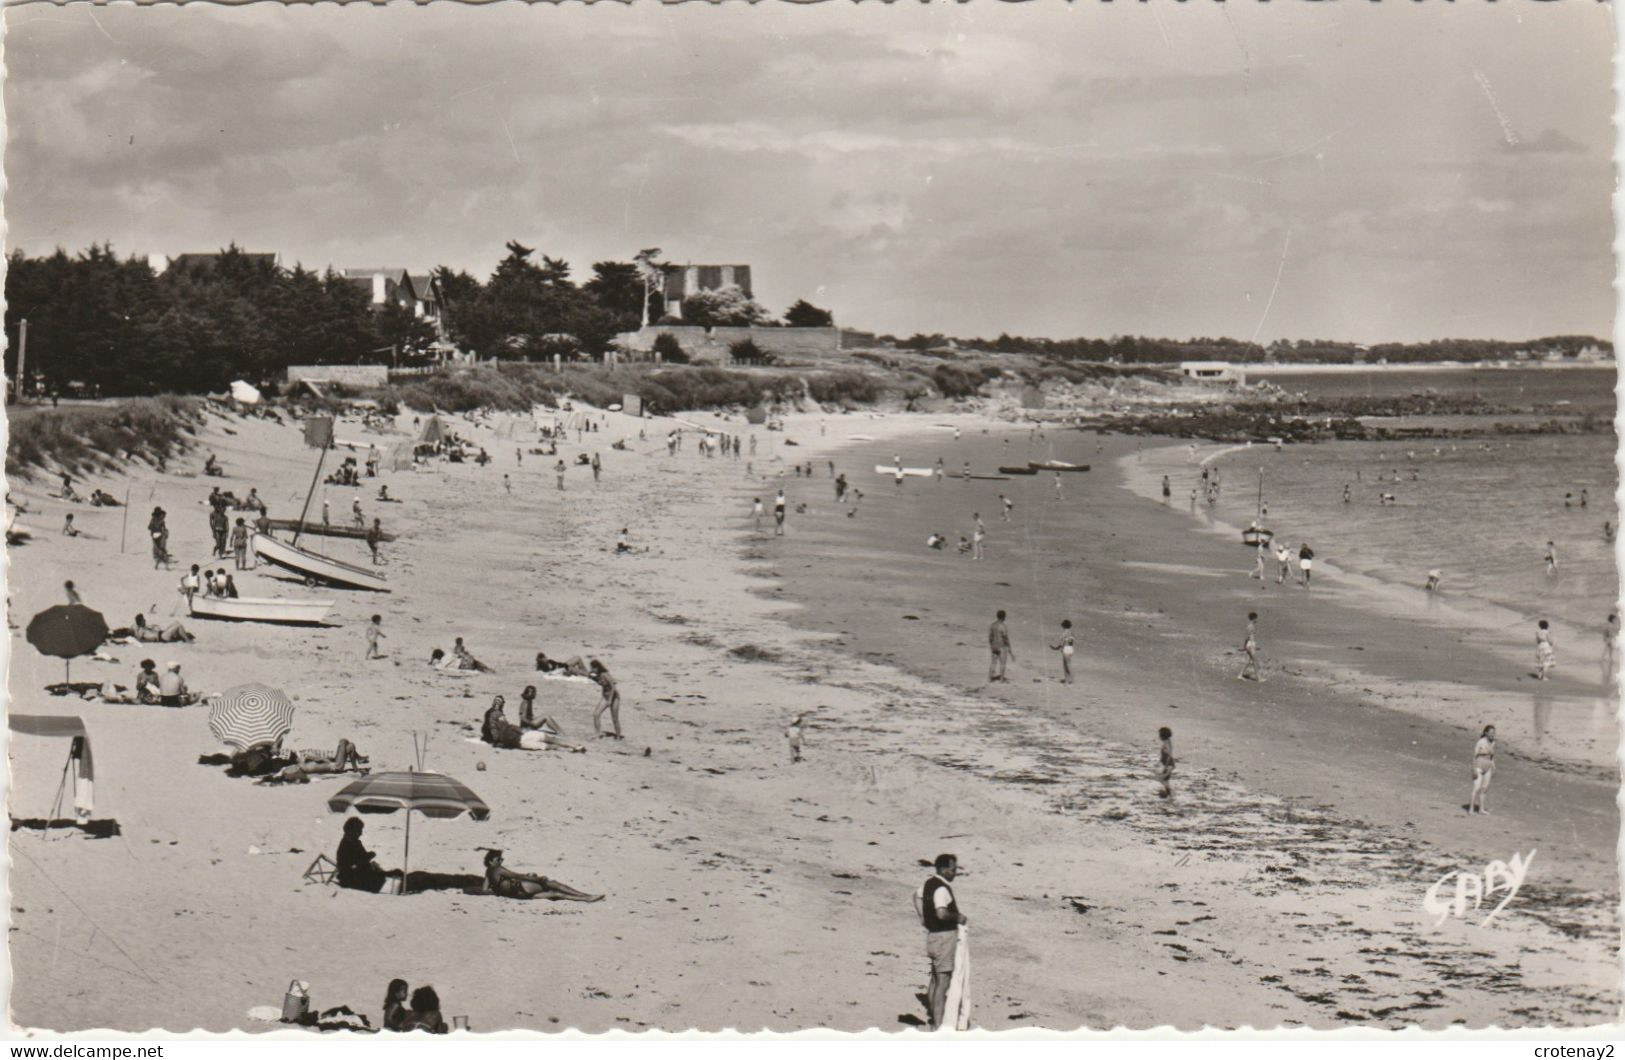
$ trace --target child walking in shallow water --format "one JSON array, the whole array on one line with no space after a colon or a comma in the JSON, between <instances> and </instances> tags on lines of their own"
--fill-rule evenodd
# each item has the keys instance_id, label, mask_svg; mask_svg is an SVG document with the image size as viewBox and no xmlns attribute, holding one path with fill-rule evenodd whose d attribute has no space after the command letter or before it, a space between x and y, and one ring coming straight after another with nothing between
<instances>
[{"instance_id":1,"label":"child walking in shallow water","mask_svg":"<svg viewBox=\"0 0 1625 1060\"><path fill-rule=\"evenodd\" d=\"M1245 639L1242 648L1246 656L1246 662L1241 672L1237 675L1238 679L1251 680L1263 683L1256 639L1256 625L1258 617L1257 612L1249 612Z\"/></svg>"},{"instance_id":2,"label":"child walking in shallow water","mask_svg":"<svg viewBox=\"0 0 1625 1060\"><path fill-rule=\"evenodd\" d=\"M1160 743L1159 768L1160 797L1165 798L1171 797L1171 780L1176 763L1172 748L1172 733L1169 727L1160 727L1158 734Z\"/></svg>"},{"instance_id":3,"label":"child walking in shallow water","mask_svg":"<svg viewBox=\"0 0 1625 1060\"><path fill-rule=\"evenodd\" d=\"M1067 684L1073 683L1072 658L1075 653L1075 638L1072 632L1072 621L1068 619L1061 622L1061 636L1059 642L1051 646L1053 650L1058 650L1061 654L1063 672L1062 683Z\"/></svg>"}]
</instances>

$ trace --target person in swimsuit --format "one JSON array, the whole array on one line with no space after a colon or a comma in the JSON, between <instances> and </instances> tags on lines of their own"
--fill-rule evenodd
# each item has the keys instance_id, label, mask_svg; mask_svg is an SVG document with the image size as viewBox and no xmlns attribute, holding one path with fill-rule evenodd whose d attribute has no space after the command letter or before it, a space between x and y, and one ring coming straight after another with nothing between
<instances>
[{"instance_id":1,"label":"person in swimsuit","mask_svg":"<svg viewBox=\"0 0 1625 1060\"><path fill-rule=\"evenodd\" d=\"M1440 589L1442 578L1442 573L1440 569L1436 568L1429 570L1427 574L1427 580L1424 587L1426 592L1435 593Z\"/></svg>"},{"instance_id":2,"label":"person in swimsuit","mask_svg":"<svg viewBox=\"0 0 1625 1060\"><path fill-rule=\"evenodd\" d=\"M1550 576L1556 576L1558 566L1554 542L1549 540L1546 544L1546 549L1544 559L1546 573Z\"/></svg>"},{"instance_id":3,"label":"person in swimsuit","mask_svg":"<svg viewBox=\"0 0 1625 1060\"><path fill-rule=\"evenodd\" d=\"M1237 675L1239 679L1263 682L1256 638L1256 625L1258 617L1257 612L1249 612L1248 621L1244 643L1242 649L1246 656L1246 662L1241 672Z\"/></svg>"},{"instance_id":4,"label":"person in swimsuit","mask_svg":"<svg viewBox=\"0 0 1625 1060\"><path fill-rule=\"evenodd\" d=\"M1481 735L1475 746L1473 764L1473 785L1468 809L1469 813L1488 813L1485 801L1494 770L1494 753L1496 730L1493 725L1486 725L1482 731Z\"/></svg>"},{"instance_id":5,"label":"person in swimsuit","mask_svg":"<svg viewBox=\"0 0 1625 1060\"><path fill-rule=\"evenodd\" d=\"M561 661L550 658L542 651L537 651L535 671L546 673L562 672L571 676L590 676L589 669L581 657L577 656L565 661Z\"/></svg>"},{"instance_id":6,"label":"person in swimsuit","mask_svg":"<svg viewBox=\"0 0 1625 1060\"><path fill-rule=\"evenodd\" d=\"M1068 684L1074 683L1071 661L1075 651L1075 638L1072 632L1072 623L1069 618L1061 622L1061 635L1058 643L1051 645L1052 649L1061 652L1063 671L1062 684Z\"/></svg>"},{"instance_id":7,"label":"person in swimsuit","mask_svg":"<svg viewBox=\"0 0 1625 1060\"><path fill-rule=\"evenodd\" d=\"M503 867L503 851L491 850L485 855L485 885L488 892L497 896L522 900L538 899L589 902L599 902L606 896L589 894L539 875L518 873Z\"/></svg>"},{"instance_id":8,"label":"person in swimsuit","mask_svg":"<svg viewBox=\"0 0 1625 1060\"><path fill-rule=\"evenodd\" d=\"M999 610L989 630L990 663L989 682L1007 680L1005 674L1007 663L1014 660L1014 656L1006 624L1006 611Z\"/></svg>"},{"instance_id":9,"label":"person in swimsuit","mask_svg":"<svg viewBox=\"0 0 1625 1060\"><path fill-rule=\"evenodd\" d=\"M765 510L759 497L753 499L753 518L755 527L759 529L763 518L765 514ZM839 500L839 489L837 499Z\"/></svg>"},{"instance_id":10,"label":"person in swimsuit","mask_svg":"<svg viewBox=\"0 0 1625 1060\"><path fill-rule=\"evenodd\" d=\"M1165 506L1171 504L1171 484L1168 476L1164 475L1161 481L1161 492Z\"/></svg>"},{"instance_id":11,"label":"person in swimsuit","mask_svg":"<svg viewBox=\"0 0 1625 1060\"><path fill-rule=\"evenodd\" d=\"M1619 614L1616 610L1608 615L1603 632L1603 657L1602 661L1603 683L1608 686L1612 686L1618 673L1620 644L1619 639L1621 622Z\"/></svg>"},{"instance_id":12,"label":"person in swimsuit","mask_svg":"<svg viewBox=\"0 0 1625 1060\"><path fill-rule=\"evenodd\" d=\"M1548 679L1549 672L1555 664L1555 648L1552 642L1548 620L1541 619L1538 624L1536 639L1537 670L1536 675L1537 679L1543 681Z\"/></svg>"},{"instance_id":13,"label":"person in swimsuit","mask_svg":"<svg viewBox=\"0 0 1625 1060\"><path fill-rule=\"evenodd\" d=\"M782 536L784 531L784 525L786 502L782 487L778 490L775 500L774 514L775 524L775 536Z\"/></svg>"},{"instance_id":14,"label":"person in swimsuit","mask_svg":"<svg viewBox=\"0 0 1625 1060\"><path fill-rule=\"evenodd\" d=\"M623 739L619 718L619 710L621 699L616 682L603 664L595 659L588 662L589 676L602 688L602 700L593 715L594 732L601 737L608 736L618 740ZM609 711L613 728L613 733L604 733L601 728L600 719L605 710Z\"/></svg>"},{"instance_id":15,"label":"person in swimsuit","mask_svg":"<svg viewBox=\"0 0 1625 1060\"><path fill-rule=\"evenodd\" d=\"M1172 738L1171 728L1161 727L1158 732L1159 740L1159 795L1163 798L1171 798L1171 780L1176 764L1171 742Z\"/></svg>"},{"instance_id":16,"label":"person in swimsuit","mask_svg":"<svg viewBox=\"0 0 1625 1060\"><path fill-rule=\"evenodd\" d=\"M1013 509L1013 504L1002 492L999 496L1003 511L1003 520L1008 523Z\"/></svg>"},{"instance_id":17,"label":"person in swimsuit","mask_svg":"<svg viewBox=\"0 0 1625 1060\"><path fill-rule=\"evenodd\" d=\"M1301 584L1306 588L1310 587L1312 575L1312 564L1314 553L1305 542L1300 547L1298 554L1301 577Z\"/></svg>"},{"instance_id":18,"label":"person in swimsuit","mask_svg":"<svg viewBox=\"0 0 1625 1060\"><path fill-rule=\"evenodd\" d=\"M789 747L791 764L801 763L802 757L801 753L803 738L803 722L806 714L802 713L795 716L785 733Z\"/></svg>"}]
</instances>

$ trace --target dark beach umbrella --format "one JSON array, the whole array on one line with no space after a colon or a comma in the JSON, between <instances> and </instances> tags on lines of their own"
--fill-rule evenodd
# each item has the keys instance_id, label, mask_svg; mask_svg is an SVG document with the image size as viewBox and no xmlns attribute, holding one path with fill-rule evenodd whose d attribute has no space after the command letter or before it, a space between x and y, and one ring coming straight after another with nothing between
<instances>
[{"instance_id":1,"label":"dark beach umbrella","mask_svg":"<svg viewBox=\"0 0 1625 1060\"><path fill-rule=\"evenodd\" d=\"M466 812L473 820L485 820L491 811L485 802L461 782L437 772L380 772L354 781L328 800L331 812L391 813L403 809L407 811L401 894L406 892L405 881L409 866L411 813L415 810L429 817L454 818Z\"/></svg>"},{"instance_id":2,"label":"dark beach umbrella","mask_svg":"<svg viewBox=\"0 0 1625 1060\"><path fill-rule=\"evenodd\" d=\"M70 604L53 606L34 616L27 627L26 638L42 654L65 658L65 682L70 671L72 658L93 653L107 638L109 630L102 614L82 605Z\"/></svg>"}]
</instances>

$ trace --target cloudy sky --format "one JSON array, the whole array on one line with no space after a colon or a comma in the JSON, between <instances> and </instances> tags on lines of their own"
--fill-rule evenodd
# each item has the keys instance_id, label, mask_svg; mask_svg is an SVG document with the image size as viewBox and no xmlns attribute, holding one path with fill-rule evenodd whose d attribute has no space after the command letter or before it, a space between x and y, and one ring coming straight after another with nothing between
<instances>
[{"instance_id":1,"label":"cloudy sky","mask_svg":"<svg viewBox=\"0 0 1625 1060\"><path fill-rule=\"evenodd\" d=\"M832 308L842 324L901 333L1321 337L1366 341L1612 331L1611 4L1282 3L943 5L572 5L13 7L5 9L7 247L35 253L109 240L121 253L175 253L236 243L308 265L449 265L486 275L512 238L586 266L659 245L673 261L752 264L759 298L777 313L798 296Z\"/></svg>"}]
</instances>

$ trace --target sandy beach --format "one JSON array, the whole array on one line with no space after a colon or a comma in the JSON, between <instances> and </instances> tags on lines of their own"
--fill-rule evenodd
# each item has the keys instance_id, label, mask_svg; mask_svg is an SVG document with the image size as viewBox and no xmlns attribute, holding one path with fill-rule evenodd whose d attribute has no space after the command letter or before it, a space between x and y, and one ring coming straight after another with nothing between
<instances>
[{"instance_id":1,"label":"sandy beach","mask_svg":"<svg viewBox=\"0 0 1625 1060\"><path fill-rule=\"evenodd\" d=\"M114 838L12 833L13 1021L52 1028L273 1029L246 1016L303 978L321 1009L345 1003L375 1020L389 978L429 984L476 1029L905 1029L923 1018L924 951L909 899L938 851L956 851L977 966L976 1023L983 1028L1088 1026L1587 1025L1617 1016L1613 781L1599 769L1528 762L1513 748L1489 819L1462 815L1467 769L1456 728L1350 688L1289 674L1254 690L1200 661L1235 639L1231 585L1185 572L1209 567L1165 514L1122 487L1104 459L1073 488L1087 495L1101 559L1065 607L1090 616L1073 690L1055 684L1047 616L1013 614L1019 664L996 694L985 687L985 628L998 582L1046 576L997 554L974 576L919 546L935 516L868 472L898 450L911 465L929 442L941 417L797 416L739 460L664 451L669 422L608 416L604 430L559 450L602 454L603 481L572 463L560 494L549 457L514 458L529 420L452 421L496 458L488 468L441 464L366 481L361 504L401 538L385 548L390 595L307 588L265 568L237 579L244 594L336 600L330 628L190 622L197 644L121 647L117 665L78 661L74 678L131 680L140 657L181 661L194 690L262 679L296 698L295 747L354 740L376 769L408 768L426 736L425 767L463 780L492 806L491 820L414 821L410 896L369 895L302 881L307 863L336 846L343 820L324 805L343 779L264 788L197 761L220 750L205 726L206 710L103 705L44 695L62 666L11 637L14 710L83 716L96 746L98 817L118 820ZM132 500L130 541L119 554L121 511L74 509L88 539L56 536L64 507L38 483L12 486L38 536L10 556L12 622L61 600L64 575L115 625L185 611L175 590L182 568L208 556L203 454L217 452L234 490L257 486L277 518L296 517L316 458L293 426L214 418L188 460L95 483ZM1473 915L1436 926L1422 899L1435 879L1535 848L1540 853L1519 895L1488 929ZM475 739L484 707L529 685L588 754L494 750ZM593 687L535 679L538 651L603 658L622 687L625 743L591 740ZM509 865L609 896L598 905L523 903L472 894L483 846L504 848ZM1399 665L1412 629L1386 626L1331 594L1295 617L1303 643L1350 636ZM62 770L58 744L13 739L12 816L43 816ZM770 499L786 461L812 461L813 481L784 477L795 505L786 538L752 527L750 498ZM1181 760L1171 805L1154 797L1155 727L1172 717ZM463 677L431 672L426 658L458 635L496 672ZM154 571L141 529L153 504L169 510L176 571ZM367 817L366 843L398 867L404 835L399 815ZM867 493L854 521L830 504L829 460ZM806 761L791 768L782 729L808 710ZM387 659L364 661L363 625L382 614ZM745 423L697 415L688 420L748 436ZM328 541L333 555L364 558L360 542ZM995 488L920 481L904 491ZM373 503L379 480L404 504ZM334 512L349 510L349 490L330 490ZM1275 638L1270 651L1283 662L1297 645ZM623 526L636 552L613 553Z\"/></svg>"}]
</instances>

